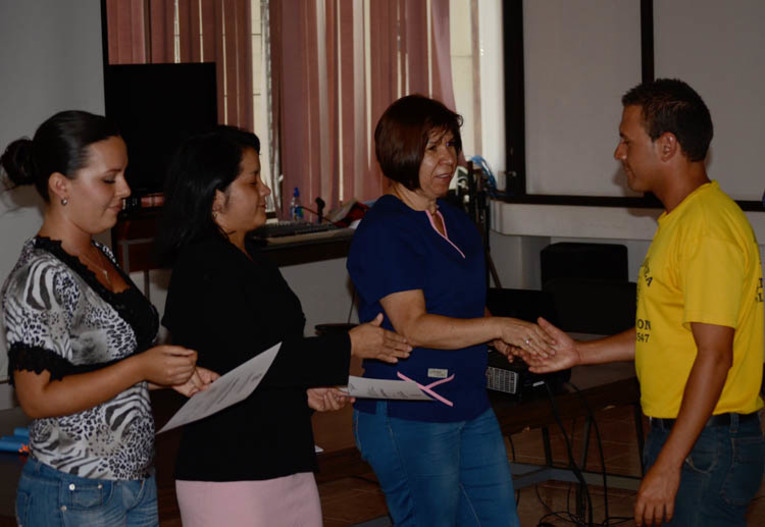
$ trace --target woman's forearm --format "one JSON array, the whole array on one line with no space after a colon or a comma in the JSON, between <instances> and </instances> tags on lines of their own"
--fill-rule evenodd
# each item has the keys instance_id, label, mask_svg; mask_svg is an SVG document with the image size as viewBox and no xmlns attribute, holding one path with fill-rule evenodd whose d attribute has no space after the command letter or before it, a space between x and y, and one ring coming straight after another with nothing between
<instances>
[{"instance_id":1,"label":"woman's forearm","mask_svg":"<svg viewBox=\"0 0 765 527\"><path fill-rule=\"evenodd\" d=\"M528 349L534 353L544 353L549 349L550 337L535 324L512 318L487 316L466 319L450 317L428 313L424 296L422 290L410 290L393 293L381 299L380 302L395 331L406 338L413 347L427 347L439 349L458 349L499 339L507 344Z\"/></svg>"},{"instance_id":2,"label":"woman's forearm","mask_svg":"<svg viewBox=\"0 0 765 527\"><path fill-rule=\"evenodd\" d=\"M17 397L25 414L31 418L35 419L64 416L86 410L111 399L131 386L141 381L140 370L134 361L125 360L95 371L67 376L59 380L50 380L50 373L46 371L38 374L32 371L18 370L14 373L14 380Z\"/></svg>"},{"instance_id":3,"label":"woman's forearm","mask_svg":"<svg viewBox=\"0 0 765 527\"><path fill-rule=\"evenodd\" d=\"M413 347L423 347L449 350L462 348L487 342L501 337L500 318L494 317L488 317L469 319L461 319L424 313L401 323L399 328L394 321L394 327L398 333L404 336Z\"/></svg>"},{"instance_id":4,"label":"woman's forearm","mask_svg":"<svg viewBox=\"0 0 765 527\"><path fill-rule=\"evenodd\" d=\"M86 410L111 399L128 388L144 380L160 385L169 386L185 383L193 374L196 361L196 352L179 346L161 345L137 354L95 371L67 376L60 380L52 380L49 372L36 373L32 371L18 370L14 372L14 380L17 396L24 412L31 418L41 418L62 416Z\"/></svg>"}]
</instances>

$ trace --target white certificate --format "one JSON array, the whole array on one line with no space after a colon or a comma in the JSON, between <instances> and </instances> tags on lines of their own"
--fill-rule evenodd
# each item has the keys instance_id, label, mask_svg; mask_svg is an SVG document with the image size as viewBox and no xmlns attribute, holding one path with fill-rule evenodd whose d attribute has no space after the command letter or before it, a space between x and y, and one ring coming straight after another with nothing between
<instances>
[{"instance_id":1,"label":"white certificate","mask_svg":"<svg viewBox=\"0 0 765 527\"><path fill-rule=\"evenodd\" d=\"M194 394L175 414L158 433L158 434L169 430L209 416L242 400L249 396L256 388L269 369L280 348L281 342L272 347L230 371L213 382L208 389Z\"/></svg>"},{"instance_id":2,"label":"white certificate","mask_svg":"<svg viewBox=\"0 0 765 527\"><path fill-rule=\"evenodd\" d=\"M348 395L359 398L388 399L433 401L433 399L427 395L413 381L393 380L377 379L353 376L349 376L347 389Z\"/></svg>"}]
</instances>

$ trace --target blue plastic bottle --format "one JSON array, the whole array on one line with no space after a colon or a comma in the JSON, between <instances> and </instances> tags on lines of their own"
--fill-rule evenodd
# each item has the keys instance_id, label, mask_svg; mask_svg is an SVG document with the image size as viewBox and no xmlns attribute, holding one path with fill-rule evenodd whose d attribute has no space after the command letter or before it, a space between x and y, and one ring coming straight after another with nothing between
<instances>
[{"instance_id":1,"label":"blue plastic bottle","mask_svg":"<svg viewBox=\"0 0 765 527\"><path fill-rule=\"evenodd\" d=\"M302 221L304 217L300 199L300 193L298 187L295 187L293 193L292 197L290 202L289 213L290 220L295 222Z\"/></svg>"}]
</instances>

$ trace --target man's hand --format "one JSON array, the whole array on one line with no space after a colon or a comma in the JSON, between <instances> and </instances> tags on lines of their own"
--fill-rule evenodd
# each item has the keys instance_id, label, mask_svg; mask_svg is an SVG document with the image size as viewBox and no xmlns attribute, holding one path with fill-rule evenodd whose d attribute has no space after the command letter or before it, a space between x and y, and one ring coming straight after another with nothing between
<instances>
[{"instance_id":1,"label":"man's hand","mask_svg":"<svg viewBox=\"0 0 765 527\"><path fill-rule=\"evenodd\" d=\"M554 354L547 357L541 357L521 350L519 354L529 366L530 371L537 373L544 373L566 369L581 363L581 357L576 342L572 339L564 332L553 325L543 318L538 318L538 325L549 337Z\"/></svg>"},{"instance_id":2,"label":"man's hand","mask_svg":"<svg viewBox=\"0 0 765 527\"><path fill-rule=\"evenodd\" d=\"M681 475L681 467L674 468L670 467L665 467L657 460L656 464L651 467L641 482L634 510L636 527L660 525L671 520L673 516L675 498L679 487Z\"/></svg>"}]
</instances>

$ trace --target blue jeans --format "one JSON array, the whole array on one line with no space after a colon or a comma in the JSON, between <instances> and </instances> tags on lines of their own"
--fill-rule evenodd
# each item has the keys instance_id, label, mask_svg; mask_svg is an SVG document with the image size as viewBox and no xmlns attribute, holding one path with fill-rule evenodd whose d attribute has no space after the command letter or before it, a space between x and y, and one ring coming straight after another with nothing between
<instances>
[{"instance_id":1,"label":"blue jeans","mask_svg":"<svg viewBox=\"0 0 765 527\"><path fill-rule=\"evenodd\" d=\"M385 494L389 511L396 527L419 526L448 526L515 527L520 525L516 511L511 474L505 446L495 415L491 409L471 421L436 423L391 418L387 414L387 402L377 402L377 414L354 411L354 427L356 444L364 459L371 465Z\"/></svg>"},{"instance_id":2,"label":"blue jeans","mask_svg":"<svg viewBox=\"0 0 765 527\"><path fill-rule=\"evenodd\" d=\"M740 424L734 414L730 426L711 426L704 428L682 468L680 486L676 497L673 520L665 525L687 527L746 527L745 515L748 505L760 487L763 476L763 465L765 458L765 444L758 420ZM653 465L671 430L652 427L647 438L643 457L646 469Z\"/></svg>"},{"instance_id":3,"label":"blue jeans","mask_svg":"<svg viewBox=\"0 0 765 527\"><path fill-rule=\"evenodd\" d=\"M17 491L16 514L19 527L57 526L66 527L80 526L97 527L155 527L159 525L158 519L156 482L154 476L141 480L103 480L78 477L57 470L30 458L23 468Z\"/></svg>"}]
</instances>

